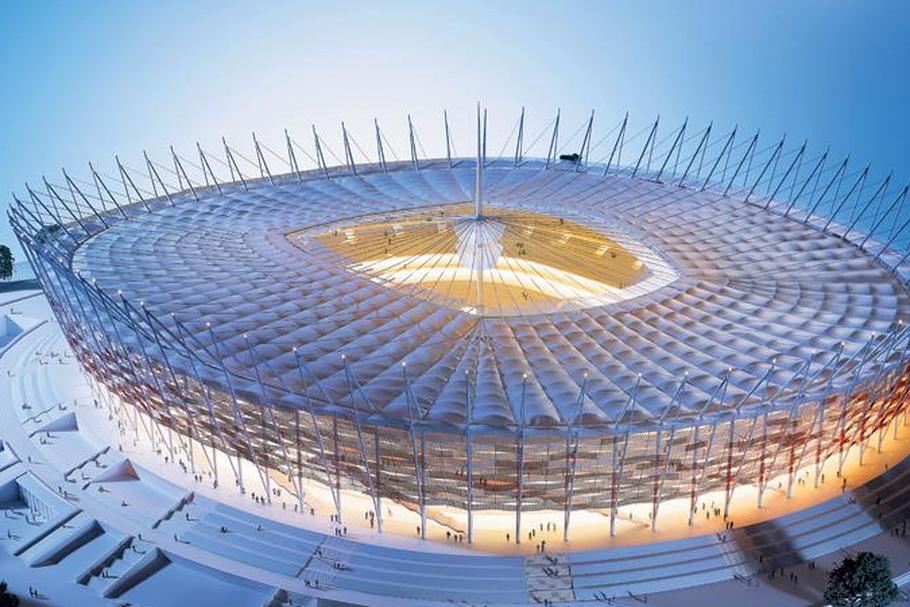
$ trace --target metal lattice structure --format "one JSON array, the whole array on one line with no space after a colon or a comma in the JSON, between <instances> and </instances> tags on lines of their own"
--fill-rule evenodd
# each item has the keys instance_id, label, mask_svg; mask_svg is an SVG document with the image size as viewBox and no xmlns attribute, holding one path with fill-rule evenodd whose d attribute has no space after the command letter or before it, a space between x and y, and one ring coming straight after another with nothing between
<instances>
[{"instance_id":1,"label":"metal lattice structure","mask_svg":"<svg viewBox=\"0 0 910 607\"><path fill-rule=\"evenodd\" d=\"M122 407L123 417L171 450L193 458L192 443L233 457L253 463L264 485L280 481L303 500L304 484L315 481L330 488L341 516L340 489L353 488L372 496L381 529L382 499L406 503L426 517L427 507L446 506L464 512L469 542L475 515L486 510L515 512L515 540L520 542L522 510L562 510L567 535L574 510L605 510L613 524L620 505L649 502L654 526L663 500L698 497L722 489L728 503L737 486L755 484L760 498L772 477L794 479L796 471L863 448L906 408L910 297L907 290L907 189L807 150L706 129L677 128L661 134L659 120L630 135L627 117L595 143L593 115L577 130L577 154L560 160L559 116L541 132L547 153L532 158L523 113L502 149L514 144L514 155L486 156L486 118L477 121L478 157L454 158L447 117L445 157L421 158L416 131L409 121L410 161L387 162L388 140L376 124L376 161L355 163L351 135L342 128L343 162L329 167L314 129L313 169L297 164L304 147L287 135L285 156L254 140L250 159L225 143L222 157L197 149L196 160L172 153L167 164L143 156L143 171L116 161L115 176L91 169L88 181L63 176L31 189L10 208L10 221L86 374L148 418L149 426ZM272 172L267 157L288 166Z\"/></svg>"}]
</instances>

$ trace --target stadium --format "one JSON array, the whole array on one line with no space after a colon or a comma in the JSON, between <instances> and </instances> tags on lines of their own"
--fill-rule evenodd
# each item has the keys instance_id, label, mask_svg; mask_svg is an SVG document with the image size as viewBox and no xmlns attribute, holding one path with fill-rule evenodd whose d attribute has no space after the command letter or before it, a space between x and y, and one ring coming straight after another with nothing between
<instances>
[{"instance_id":1,"label":"stadium","mask_svg":"<svg viewBox=\"0 0 910 607\"><path fill-rule=\"evenodd\" d=\"M772 489L790 496L797 483L839 483L848 457L875 452L906 422L910 296L907 289L908 219L901 214L907 191L827 154L738 131L647 123L635 132L627 116L600 130L591 113L573 133L560 132L560 115L528 133L523 109L496 156L487 154L487 113L479 111L465 138L477 153L458 156L447 115L443 150L426 155L418 130L408 120L407 153L399 160L377 122L371 134L375 150L367 154L342 125L338 157L316 130L307 146L288 135L276 150L253 138L249 151L225 145L217 154L203 150L130 166L117 159L113 170L78 178L65 173L17 196L8 216L82 370L123 435L246 495L254 485L265 500L291 495L294 512L327 512L336 523L366 519L379 530L425 538L436 526L473 545L481 532L532 551L540 520L559 529L560 550L571 551L577 522L595 517L612 537L632 511L653 531L703 518L707 495L726 521L735 496L747 494L758 512Z\"/></svg>"}]
</instances>

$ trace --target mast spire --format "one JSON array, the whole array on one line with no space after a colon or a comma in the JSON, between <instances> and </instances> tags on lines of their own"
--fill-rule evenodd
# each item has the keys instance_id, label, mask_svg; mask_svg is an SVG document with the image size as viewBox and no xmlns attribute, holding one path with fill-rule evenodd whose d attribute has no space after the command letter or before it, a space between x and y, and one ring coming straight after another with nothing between
<instances>
[{"instance_id":1,"label":"mast spire","mask_svg":"<svg viewBox=\"0 0 910 607\"><path fill-rule=\"evenodd\" d=\"M475 220L481 220L483 216L483 181L484 161L483 138L486 133L482 133L480 104L478 101L477 108L477 157L475 187Z\"/></svg>"}]
</instances>

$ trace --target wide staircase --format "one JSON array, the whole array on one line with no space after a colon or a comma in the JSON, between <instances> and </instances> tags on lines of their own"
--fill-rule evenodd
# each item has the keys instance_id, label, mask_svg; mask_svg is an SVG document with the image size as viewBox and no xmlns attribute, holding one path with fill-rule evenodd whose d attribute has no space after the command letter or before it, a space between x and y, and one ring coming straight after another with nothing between
<instances>
[{"instance_id":1,"label":"wide staircase","mask_svg":"<svg viewBox=\"0 0 910 607\"><path fill-rule=\"evenodd\" d=\"M198 518L182 535L183 540L218 555L305 580L322 589L354 591L379 596L479 604L534 604L548 602L554 605L635 597L645 601L648 595L736 579L748 585L762 572L806 562L850 547L900 525L910 514L910 462L904 462L857 490L802 511L740 529L668 542L571 553L513 557L417 551L365 543L326 535L283 524L207 500L197 500L192 508Z\"/></svg>"},{"instance_id":2,"label":"wide staircase","mask_svg":"<svg viewBox=\"0 0 910 607\"><path fill-rule=\"evenodd\" d=\"M318 533L266 519L205 499L197 498L190 510L193 524L180 533L180 540L220 556L307 581L317 588L355 591L369 594L430 600L451 599L479 603L528 603L528 590L525 580L523 558L414 551L367 544Z\"/></svg>"}]
</instances>

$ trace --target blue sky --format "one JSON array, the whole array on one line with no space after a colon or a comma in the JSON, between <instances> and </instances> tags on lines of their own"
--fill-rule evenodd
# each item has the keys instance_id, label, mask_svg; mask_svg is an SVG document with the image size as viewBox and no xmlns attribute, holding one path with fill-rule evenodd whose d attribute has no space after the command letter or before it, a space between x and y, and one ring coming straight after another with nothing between
<instances>
[{"instance_id":1,"label":"blue sky","mask_svg":"<svg viewBox=\"0 0 910 607\"><path fill-rule=\"evenodd\" d=\"M467 134L475 101L489 106L493 137L507 134L522 104L529 108L529 130L543 127L559 106L570 129L595 107L602 132L627 110L642 124L658 114L674 125L688 115L695 124L739 125L825 145L885 171L893 169L900 182L910 176L910 35L910 1L708 2L386 2L380 3L96 2L4 2L0 7L0 188L4 195L64 166L78 174L90 159L104 165L117 153L130 159L143 150L162 158L169 144L188 152L197 139L213 149L222 135L244 148L252 130L277 148L285 126L304 139L311 122L334 138L341 120L366 144L373 116L401 143L409 111L432 149L440 137L442 108L449 108L456 131ZM0 227L0 243L13 240L5 219Z\"/></svg>"}]
</instances>

